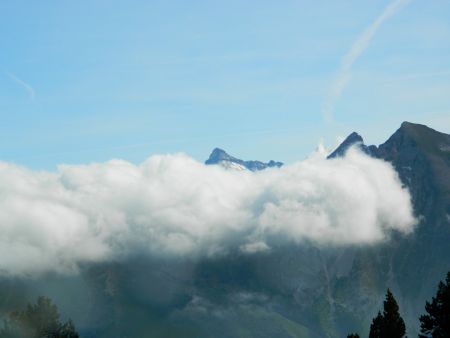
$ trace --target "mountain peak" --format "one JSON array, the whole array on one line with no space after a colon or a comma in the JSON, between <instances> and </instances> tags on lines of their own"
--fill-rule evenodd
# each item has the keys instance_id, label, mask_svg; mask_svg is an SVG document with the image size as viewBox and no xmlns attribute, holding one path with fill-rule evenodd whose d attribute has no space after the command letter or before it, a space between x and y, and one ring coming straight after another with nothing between
<instances>
[{"instance_id":1,"label":"mountain peak","mask_svg":"<svg viewBox=\"0 0 450 338\"><path fill-rule=\"evenodd\" d=\"M398 133L404 133L415 139L424 141L425 140L437 142L442 142L447 143L449 139L449 135L435 130L425 125L421 124L413 123L405 121L401 125L394 135Z\"/></svg>"},{"instance_id":2,"label":"mountain peak","mask_svg":"<svg viewBox=\"0 0 450 338\"><path fill-rule=\"evenodd\" d=\"M228 154L227 152L220 148L214 148L208 159L205 162L205 164L210 165L220 165L226 168L232 168L241 170L246 169L254 171L262 170L271 167L280 167L284 164L282 162L278 162L271 160L265 164L264 162L251 160L252 161L245 161L234 157Z\"/></svg>"},{"instance_id":3,"label":"mountain peak","mask_svg":"<svg viewBox=\"0 0 450 338\"><path fill-rule=\"evenodd\" d=\"M394 141L398 144L400 142L413 142L419 147L429 152L434 153L439 150L443 147L445 148L450 146L450 137L449 135L435 130L425 125L408 122L404 121L401 125L399 129L394 133L386 143L393 143Z\"/></svg>"},{"instance_id":4,"label":"mountain peak","mask_svg":"<svg viewBox=\"0 0 450 338\"><path fill-rule=\"evenodd\" d=\"M221 161L231 161L235 159L227 153L227 152L220 148L216 148L218 147L214 148L208 159L205 162L205 164L215 164Z\"/></svg>"},{"instance_id":5,"label":"mountain peak","mask_svg":"<svg viewBox=\"0 0 450 338\"><path fill-rule=\"evenodd\" d=\"M363 143L364 142L362 136L360 135L356 132L352 132L344 141L345 142L351 142L356 143L354 142L359 142Z\"/></svg>"},{"instance_id":6,"label":"mountain peak","mask_svg":"<svg viewBox=\"0 0 450 338\"><path fill-rule=\"evenodd\" d=\"M352 133L348 135L346 139L326 158L334 158L343 156L351 146L356 145L360 145L365 148L363 138L356 132L352 132Z\"/></svg>"},{"instance_id":7,"label":"mountain peak","mask_svg":"<svg viewBox=\"0 0 450 338\"><path fill-rule=\"evenodd\" d=\"M425 125L421 124L413 123L405 121L403 121L399 129L399 131L402 131L410 133L413 132L427 132L440 133L435 130Z\"/></svg>"},{"instance_id":8,"label":"mountain peak","mask_svg":"<svg viewBox=\"0 0 450 338\"><path fill-rule=\"evenodd\" d=\"M214 148L211 154L211 155L215 154L213 155L219 155L223 154L228 155L225 150L215 147L217 148Z\"/></svg>"},{"instance_id":9,"label":"mountain peak","mask_svg":"<svg viewBox=\"0 0 450 338\"><path fill-rule=\"evenodd\" d=\"M400 128L407 128L411 126L417 125L417 124L406 121L404 121L403 123L402 121Z\"/></svg>"},{"instance_id":10,"label":"mountain peak","mask_svg":"<svg viewBox=\"0 0 450 338\"><path fill-rule=\"evenodd\" d=\"M405 121L401 123L400 129L411 128L424 128L431 129L431 128L425 125L417 123L409 122L410 121Z\"/></svg>"}]
</instances>

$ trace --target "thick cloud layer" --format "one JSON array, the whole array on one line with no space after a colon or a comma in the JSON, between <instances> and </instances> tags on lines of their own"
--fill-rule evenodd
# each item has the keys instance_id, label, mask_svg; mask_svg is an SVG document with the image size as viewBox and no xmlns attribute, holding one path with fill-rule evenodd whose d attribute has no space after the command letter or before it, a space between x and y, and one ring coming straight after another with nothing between
<instances>
[{"instance_id":1,"label":"thick cloud layer","mask_svg":"<svg viewBox=\"0 0 450 338\"><path fill-rule=\"evenodd\" d=\"M105 163L85 165L61 165L56 172L38 172L0 161L0 273L16 275L37 273L49 271L75 272L80 263L120 259L136 253L153 255L186 256L190 257L225 254L232 249L250 253L269 250L274 246L308 241L320 245L338 245L371 244L385 239L390 230L395 229L404 233L411 232L415 223L408 191L403 188L396 173L388 163L371 158L352 149L345 158L327 160L317 154L306 160L281 168L256 172L227 170L218 166L206 166L182 154L153 156L138 166L122 160L113 160Z\"/></svg>"}]
</instances>

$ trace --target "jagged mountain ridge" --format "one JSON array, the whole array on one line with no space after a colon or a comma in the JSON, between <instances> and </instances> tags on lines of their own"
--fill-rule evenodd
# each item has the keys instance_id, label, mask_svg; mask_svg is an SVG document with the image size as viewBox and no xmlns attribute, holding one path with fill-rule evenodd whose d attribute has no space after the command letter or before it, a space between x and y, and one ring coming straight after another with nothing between
<instances>
[{"instance_id":1,"label":"jagged mountain ridge","mask_svg":"<svg viewBox=\"0 0 450 338\"><path fill-rule=\"evenodd\" d=\"M425 201L423 195L427 195L427 200L438 192L442 193L445 201L441 208L446 209L450 200L450 171L448 170L450 165L450 135L439 132L424 125L407 122L403 122L398 130L384 143L378 146L372 145L368 146L364 144L363 138L355 132L351 133L327 158L330 159L343 156L350 147L355 146L367 154L376 158L382 159L392 163L399 175L403 183L411 190L413 199ZM431 208L416 203L415 210L421 213L425 212ZM450 208L446 210L450 213Z\"/></svg>"},{"instance_id":2,"label":"jagged mountain ridge","mask_svg":"<svg viewBox=\"0 0 450 338\"><path fill-rule=\"evenodd\" d=\"M376 146L370 145L372 146L366 146L362 137L356 132L352 132L331 154L326 157L330 159L344 156L346 152L350 147L355 146L365 153L369 155L373 155L376 151Z\"/></svg>"},{"instance_id":3,"label":"jagged mountain ridge","mask_svg":"<svg viewBox=\"0 0 450 338\"><path fill-rule=\"evenodd\" d=\"M424 310L424 303L434 294L437 283L450 268L450 235L448 187L450 168L448 151L450 136L420 125L404 123L386 142L374 149L373 156L390 161L399 173L401 180L410 190L415 210L421 221L413 235L405 237L394 235L391 241L372 247L356 247L333 249L308 245L274 248L269 254L242 255L238 253L214 259L194 260L165 260L139 257L123 262L85 266L78 277L48 276L44 279L17 282L13 279L0 280L0 308L4 311L13 308L13 302L20 301L22 307L29 297L40 294L50 295L59 306L64 315L73 318L84 338L153 337L296 337L303 338L344 337L350 332L359 332L361 337L366 336L371 320L380 308L387 286L392 289L400 305L400 310L407 323L409 337L417 333L418 317ZM354 134L350 139L364 146L362 138ZM341 146L341 155L353 142Z\"/></svg>"},{"instance_id":4,"label":"jagged mountain ridge","mask_svg":"<svg viewBox=\"0 0 450 338\"><path fill-rule=\"evenodd\" d=\"M247 160L247 161L236 158L230 155L223 150L224 149L216 148L215 147L209 157L205 162L206 165L220 165L226 168L231 168L241 170L247 169L252 171L256 171L263 170L267 168L276 167L280 167L284 164L282 162L278 162L271 160L267 163L259 161L253 160Z\"/></svg>"},{"instance_id":5,"label":"jagged mountain ridge","mask_svg":"<svg viewBox=\"0 0 450 338\"><path fill-rule=\"evenodd\" d=\"M415 214L420 221L411 237L394 237L391 242L377 248L360 252L355 256L355 260L364 262L364 268L354 266L354 270L347 279L341 279L334 292L339 293L343 292L342 284L347 291L353 293L365 287L363 283L356 282L370 271L379 289L383 286L393 288L399 298L402 311L407 320L410 332L417 333L418 315L423 312L424 301L430 298L436 286L436 280L440 280L450 268L450 248L448 244L450 236L450 136L432 129L424 125L404 122L396 132L385 142L378 146L366 146L360 136L353 133L333 152L329 155L329 159L341 156L352 146L356 146L369 155L389 162L394 166L402 182L410 191ZM349 308L349 301L345 306ZM360 305L354 304L355 308Z\"/></svg>"}]
</instances>

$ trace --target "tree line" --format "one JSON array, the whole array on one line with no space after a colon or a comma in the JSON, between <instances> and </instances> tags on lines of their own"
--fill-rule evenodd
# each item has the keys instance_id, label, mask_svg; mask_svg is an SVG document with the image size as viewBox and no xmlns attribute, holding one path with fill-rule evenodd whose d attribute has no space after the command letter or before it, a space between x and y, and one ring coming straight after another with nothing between
<instances>
[{"instance_id":1,"label":"tree line","mask_svg":"<svg viewBox=\"0 0 450 338\"><path fill-rule=\"evenodd\" d=\"M56 305L47 297L40 296L35 304L28 304L25 310L12 312L4 322L3 326L0 330L0 338L80 338L72 321L61 322L59 313ZM437 292L430 302L426 301L425 308L426 314L420 316L420 331L419 338L450 338L450 270L447 274L445 282L439 282ZM388 288L383 305L383 312L379 311L377 315L373 318L370 328L369 338L405 338L406 332L405 323L399 312L399 307L392 293ZM356 333L351 333L346 338L359 338L360 336Z\"/></svg>"},{"instance_id":2,"label":"tree line","mask_svg":"<svg viewBox=\"0 0 450 338\"><path fill-rule=\"evenodd\" d=\"M419 338L450 338L450 272L448 272L445 282L439 282L436 296L432 297L431 302L426 301L425 308L426 314L419 317L420 325L420 331ZM406 334L406 330L404 321L401 316L399 311L399 307L391 291L388 288L383 305L383 312L379 311L377 315L373 319L370 328L369 338L404 338ZM346 338L359 338L360 336L356 333L351 333Z\"/></svg>"},{"instance_id":3,"label":"tree line","mask_svg":"<svg viewBox=\"0 0 450 338\"><path fill-rule=\"evenodd\" d=\"M3 323L3 327L0 331L0 338L80 338L72 321L61 322L59 313L56 305L52 303L51 298L40 296L35 304L28 304L25 310L11 312L8 317Z\"/></svg>"}]
</instances>

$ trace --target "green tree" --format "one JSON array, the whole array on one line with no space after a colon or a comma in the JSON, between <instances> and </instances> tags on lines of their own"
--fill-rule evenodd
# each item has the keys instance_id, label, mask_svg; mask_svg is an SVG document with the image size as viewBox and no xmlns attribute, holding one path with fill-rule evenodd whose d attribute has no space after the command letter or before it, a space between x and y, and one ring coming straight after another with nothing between
<instances>
[{"instance_id":1,"label":"green tree","mask_svg":"<svg viewBox=\"0 0 450 338\"><path fill-rule=\"evenodd\" d=\"M348 335L347 338L360 338L359 334L355 333L352 333Z\"/></svg>"},{"instance_id":2,"label":"green tree","mask_svg":"<svg viewBox=\"0 0 450 338\"><path fill-rule=\"evenodd\" d=\"M3 324L3 328L0 331L0 338L26 338L23 331L21 330L16 326L11 324L10 320L5 320Z\"/></svg>"},{"instance_id":3,"label":"green tree","mask_svg":"<svg viewBox=\"0 0 450 338\"><path fill-rule=\"evenodd\" d=\"M428 337L439 338L450 337L450 272L448 272L445 283L439 281L436 297L432 297L431 303L426 301L425 309L428 314L420 316L421 328L421 333L418 337Z\"/></svg>"},{"instance_id":4,"label":"green tree","mask_svg":"<svg viewBox=\"0 0 450 338\"><path fill-rule=\"evenodd\" d=\"M379 311L377 315L373 320L371 325L370 328L369 338L378 338L382 337L382 335L383 317L380 311Z\"/></svg>"},{"instance_id":5,"label":"green tree","mask_svg":"<svg viewBox=\"0 0 450 338\"><path fill-rule=\"evenodd\" d=\"M386 295L383 312L381 315L380 311L375 318L374 318L370 328L369 338L401 338L405 336L406 331L405 324L399 312L399 307L391 291L388 288Z\"/></svg>"},{"instance_id":6,"label":"green tree","mask_svg":"<svg viewBox=\"0 0 450 338\"><path fill-rule=\"evenodd\" d=\"M40 296L38 299L36 304L29 304L25 311L16 311L11 314L11 320L25 332L27 336L34 338L47 337L54 337L56 334L60 325L59 318L59 314L56 305L53 304L49 298Z\"/></svg>"},{"instance_id":7,"label":"green tree","mask_svg":"<svg viewBox=\"0 0 450 338\"><path fill-rule=\"evenodd\" d=\"M61 323L57 307L48 297L39 297L36 304L29 304L24 311L15 311L10 314L9 319L5 321L3 329L0 332L0 338L78 338L79 336L75 329L73 322L70 320L65 323Z\"/></svg>"},{"instance_id":8,"label":"green tree","mask_svg":"<svg viewBox=\"0 0 450 338\"><path fill-rule=\"evenodd\" d=\"M405 337L406 329L404 321L400 315L399 311L399 307L393 295L388 288L384 303L383 320L382 333L384 337L395 338Z\"/></svg>"},{"instance_id":9,"label":"green tree","mask_svg":"<svg viewBox=\"0 0 450 338\"><path fill-rule=\"evenodd\" d=\"M76 332L75 327L72 321L70 320L69 320L60 327L59 333L57 338L79 338L79 334Z\"/></svg>"}]
</instances>

